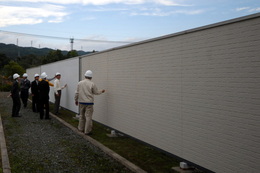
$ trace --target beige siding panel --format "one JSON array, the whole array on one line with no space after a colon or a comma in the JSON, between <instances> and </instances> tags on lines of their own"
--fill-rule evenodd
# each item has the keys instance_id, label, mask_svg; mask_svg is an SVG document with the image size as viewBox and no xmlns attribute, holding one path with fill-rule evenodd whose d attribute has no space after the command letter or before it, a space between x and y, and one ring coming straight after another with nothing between
<instances>
[{"instance_id":1,"label":"beige siding panel","mask_svg":"<svg viewBox=\"0 0 260 173\"><path fill-rule=\"evenodd\" d=\"M259 48L260 42L260 17L238 21L196 30L159 39L144 43L103 52L82 58L84 70L88 67L96 70L94 80L107 90L106 95L96 97L98 101L95 106L95 114L94 119L100 122L150 144L216 172L255 172L259 169L260 153L259 115L260 109L260 52Z\"/></svg>"}]
</instances>

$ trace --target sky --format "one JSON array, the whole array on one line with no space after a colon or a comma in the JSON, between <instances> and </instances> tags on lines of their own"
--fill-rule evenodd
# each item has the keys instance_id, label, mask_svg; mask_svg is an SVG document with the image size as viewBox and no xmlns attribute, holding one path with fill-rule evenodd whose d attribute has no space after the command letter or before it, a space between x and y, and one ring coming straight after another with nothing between
<instances>
[{"instance_id":1,"label":"sky","mask_svg":"<svg viewBox=\"0 0 260 173\"><path fill-rule=\"evenodd\" d=\"M260 0L0 0L0 43L11 44L15 44L24 47L48 48L66 50L70 50L72 45L74 50L93 51L93 50L100 51L140 41L175 33L232 19L260 12ZM70 43L73 38L73 44Z\"/></svg>"}]
</instances>

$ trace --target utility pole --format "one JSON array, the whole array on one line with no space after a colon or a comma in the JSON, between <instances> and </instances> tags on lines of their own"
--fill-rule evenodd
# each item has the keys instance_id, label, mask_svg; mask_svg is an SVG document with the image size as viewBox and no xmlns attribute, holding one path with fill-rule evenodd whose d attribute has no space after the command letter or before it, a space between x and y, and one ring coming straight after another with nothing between
<instances>
[{"instance_id":1,"label":"utility pole","mask_svg":"<svg viewBox=\"0 0 260 173\"><path fill-rule=\"evenodd\" d=\"M18 54L18 58L20 58L20 53L18 43L18 37L17 39L17 48Z\"/></svg>"},{"instance_id":2,"label":"utility pole","mask_svg":"<svg viewBox=\"0 0 260 173\"><path fill-rule=\"evenodd\" d=\"M74 38L70 38L71 48L71 52L73 49Z\"/></svg>"}]
</instances>

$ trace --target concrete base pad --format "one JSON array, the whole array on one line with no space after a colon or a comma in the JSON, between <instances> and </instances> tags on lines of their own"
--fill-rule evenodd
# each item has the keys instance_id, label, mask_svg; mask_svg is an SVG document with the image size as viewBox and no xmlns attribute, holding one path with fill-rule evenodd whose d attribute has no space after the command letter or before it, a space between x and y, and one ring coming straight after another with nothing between
<instances>
[{"instance_id":1,"label":"concrete base pad","mask_svg":"<svg viewBox=\"0 0 260 173\"><path fill-rule=\"evenodd\" d=\"M195 169L189 169L185 170L180 168L181 167L172 167L173 170L178 172L179 173L193 173L193 170Z\"/></svg>"}]
</instances>

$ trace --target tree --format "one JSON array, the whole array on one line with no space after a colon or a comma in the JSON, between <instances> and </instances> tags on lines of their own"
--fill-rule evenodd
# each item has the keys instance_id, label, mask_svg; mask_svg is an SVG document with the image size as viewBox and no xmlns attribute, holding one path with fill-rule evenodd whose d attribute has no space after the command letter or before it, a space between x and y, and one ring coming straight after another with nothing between
<instances>
[{"instance_id":1,"label":"tree","mask_svg":"<svg viewBox=\"0 0 260 173\"><path fill-rule=\"evenodd\" d=\"M8 64L11 59L9 58L4 54L0 53L0 69L1 69L7 64Z\"/></svg>"},{"instance_id":2,"label":"tree","mask_svg":"<svg viewBox=\"0 0 260 173\"><path fill-rule=\"evenodd\" d=\"M17 73L21 75L24 73L25 73L25 72L24 68L17 63L13 61L11 61L6 65L4 66L3 71L4 76L9 77L13 75L15 73Z\"/></svg>"},{"instance_id":3,"label":"tree","mask_svg":"<svg viewBox=\"0 0 260 173\"><path fill-rule=\"evenodd\" d=\"M25 69L29 68L33 66L40 65L40 58L35 55L31 54L21 57L19 61L16 61Z\"/></svg>"},{"instance_id":4,"label":"tree","mask_svg":"<svg viewBox=\"0 0 260 173\"><path fill-rule=\"evenodd\" d=\"M73 51L69 51L67 54L67 58L70 58L78 56L78 52L75 50L71 50Z\"/></svg>"},{"instance_id":5,"label":"tree","mask_svg":"<svg viewBox=\"0 0 260 173\"><path fill-rule=\"evenodd\" d=\"M66 57L63 55L61 50L57 49L58 50L51 50L46 56L42 58L42 63L45 64L49 63L54 62L65 59Z\"/></svg>"}]
</instances>

